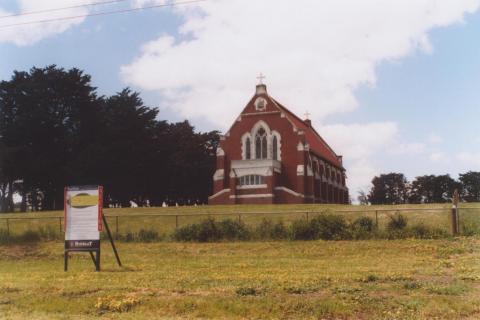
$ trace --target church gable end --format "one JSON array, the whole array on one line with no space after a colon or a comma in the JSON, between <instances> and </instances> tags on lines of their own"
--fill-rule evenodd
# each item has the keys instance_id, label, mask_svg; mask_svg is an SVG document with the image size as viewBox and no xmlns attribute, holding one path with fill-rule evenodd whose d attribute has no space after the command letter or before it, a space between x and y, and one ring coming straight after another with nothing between
<instances>
[{"instance_id":1,"label":"church gable end","mask_svg":"<svg viewBox=\"0 0 480 320\"><path fill-rule=\"evenodd\" d=\"M345 171L339 158L311 126L309 120L303 121L268 95L266 84L257 84L255 93L226 134L221 139L217 156L216 171L213 177L214 187L213 193L209 200L209 204L275 203L348 203L348 190L345 184Z\"/></svg>"}]
</instances>

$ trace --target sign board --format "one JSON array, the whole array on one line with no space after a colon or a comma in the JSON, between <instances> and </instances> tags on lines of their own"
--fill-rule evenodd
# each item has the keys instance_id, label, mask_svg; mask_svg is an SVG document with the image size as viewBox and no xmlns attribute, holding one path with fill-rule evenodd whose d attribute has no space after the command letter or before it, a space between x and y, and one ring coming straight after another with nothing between
<instances>
[{"instance_id":1,"label":"sign board","mask_svg":"<svg viewBox=\"0 0 480 320\"><path fill-rule=\"evenodd\" d=\"M100 232L103 228L102 217L102 207L103 191L101 186L83 186L79 187L66 187L64 196L65 220L65 250L70 251L94 251L100 249Z\"/></svg>"}]
</instances>

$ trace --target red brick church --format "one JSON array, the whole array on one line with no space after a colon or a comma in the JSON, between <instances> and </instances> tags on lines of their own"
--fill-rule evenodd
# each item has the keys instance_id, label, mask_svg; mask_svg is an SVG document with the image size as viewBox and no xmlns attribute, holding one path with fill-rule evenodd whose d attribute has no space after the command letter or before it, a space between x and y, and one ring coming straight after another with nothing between
<instances>
[{"instance_id":1,"label":"red brick church","mask_svg":"<svg viewBox=\"0 0 480 320\"><path fill-rule=\"evenodd\" d=\"M221 139L217 152L216 169L213 178L214 186L213 195L209 197L209 204L236 204L259 203L265 204L280 203L348 203L348 189L345 182L346 178L341 156L337 155L312 126L310 120L302 120L278 102L268 95L266 85L261 83L256 88L255 94L237 118L235 122Z\"/></svg>"}]
</instances>

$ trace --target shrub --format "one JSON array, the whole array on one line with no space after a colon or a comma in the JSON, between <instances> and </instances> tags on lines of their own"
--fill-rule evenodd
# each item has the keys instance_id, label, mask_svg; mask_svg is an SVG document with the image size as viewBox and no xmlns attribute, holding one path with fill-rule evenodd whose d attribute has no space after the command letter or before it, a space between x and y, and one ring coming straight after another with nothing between
<instances>
[{"instance_id":1,"label":"shrub","mask_svg":"<svg viewBox=\"0 0 480 320\"><path fill-rule=\"evenodd\" d=\"M369 217L359 217L351 224L351 228L352 236L355 239L367 239L373 237L376 230L377 229L375 224L373 220Z\"/></svg>"},{"instance_id":2,"label":"shrub","mask_svg":"<svg viewBox=\"0 0 480 320\"><path fill-rule=\"evenodd\" d=\"M292 224L290 229L291 233L291 238L294 240L311 240L316 239L316 233L309 222L305 220L295 220Z\"/></svg>"},{"instance_id":3,"label":"shrub","mask_svg":"<svg viewBox=\"0 0 480 320\"><path fill-rule=\"evenodd\" d=\"M39 232L31 230L28 230L23 233L23 234L19 236L18 240L21 242L37 242L41 240Z\"/></svg>"},{"instance_id":4,"label":"shrub","mask_svg":"<svg viewBox=\"0 0 480 320\"><path fill-rule=\"evenodd\" d=\"M273 229L271 233L271 238L276 240L287 239L289 234L288 235L288 230L284 224L283 221L280 221L275 224L274 223Z\"/></svg>"},{"instance_id":5,"label":"shrub","mask_svg":"<svg viewBox=\"0 0 480 320\"><path fill-rule=\"evenodd\" d=\"M141 229L138 234L138 241L143 242L151 242L156 241L161 239L161 238L158 233L158 232L152 229L144 230L146 229Z\"/></svg>"},{"instance_id":6,"label":"shrub","mask_svg":"<svg viewBox=\"0 0 480 320\"><path fill-rule=\"evenodd\" d=\"M220 237L227 240L246 240L250 239L251 234L247 227L243 222L230 219L226 219L218 223L217 227L220 231Z\"/></svg>"},{"instance_id":7,"label":"shrub","mask_svg":"<svg viewBox=\"0 0 480 320\"><path fill-rule=\"evenodd\" d=\"M0 244L5 244L9 242L9 237L7 231L8 230L2 229L0 229Z\"/></svg>"},{"instance_id":8,"label":"shrub","mask_svg":"<svg viewBox=\"0 0 480 320\"><path fill-rule=\"evenodd\" d=\"M193 224L185 226L176 229L173 235L173 238L178 241L186 241L184 242L198 241L199 225L197 224Z\"/></svg>"},{"instance_id":9,"label":"shrub","mask_svg":"<svg viewBox=\"0 0 480 320\"><path fill-rule=\"evenodd\" d=\"M329 215L321 215L313 218L310 223L312 231L313 230L315 239L331 240L335 240L348 239L351 237L348 231L348 226L346 221L343 216L337 215L327 214Z\"/></svg>"},{"instance_id":10,"label":"shrub","mask_svg":"<svg viewBox=\"0 0 480 320\"><path fill-rule=\"evenodd\" d=\"M447 231L439 228L434 228L428 227L422 224L419 224L412 226L409 231L410 235L415 238L422 239L435 239L448 237L449 235Z\"/></svg>"},{"instance_id":11,"label":"shrub","mask_svg":"<svg viewBox=\"0 0 480 320\"><path fill-rule=\"evenodd\" d=\"M402 215L397 213L397 214L389 216L390 220L387 225L387 230L390 231L396 231L405 229L407 225L407 219L406 217Z\"/></svg>"},{"instance_id":12,"label":"shrub","mask_svg":"<svg viewBox=\"0 0 480 320\"><path fill-rule=\"evenodd\" d=\"M273 223L272 220L264 218L260 224L255 228L254 233L256 238L261 239L276 239L274 240L287 239L288 237L288 230L282 221L276 222L278 223Z\"/></svg>"},{"instance_id":13,"label":"shrub","mask_svg":"<svg viewBox=\"0 0 480 320\"><path fill-rule=\"evenodd\" d=\"M221 232L217 226L214 219L210 218L201 222L198 228L198 234L197 232L198 239L196 239L200 242L210 242L217 241L221 239Z\"/></svg>"}]
</instances>

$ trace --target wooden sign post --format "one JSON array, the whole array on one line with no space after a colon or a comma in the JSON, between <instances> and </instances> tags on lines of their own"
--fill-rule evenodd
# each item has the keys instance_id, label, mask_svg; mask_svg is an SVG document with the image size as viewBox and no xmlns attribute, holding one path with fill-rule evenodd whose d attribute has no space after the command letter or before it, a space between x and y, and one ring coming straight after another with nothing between
<instances>
[{"instance_id":1,"label":"wooden sign post","mask_svg":"<svg viewBox=\"0 0 480 320\"><path fill-rule=\"evenodd\" d=\"M105 225L111 243L119 266L122 266L116 249L106 220L103 214L103 188L100 186L76 186L74 187L66 187L64 193L64 216L65 239L64 260L64 271L68 271L68 258L70 252L88 252L94 263L96 271L100 271L100 233Z\"/></svg>"}]
</instances>

